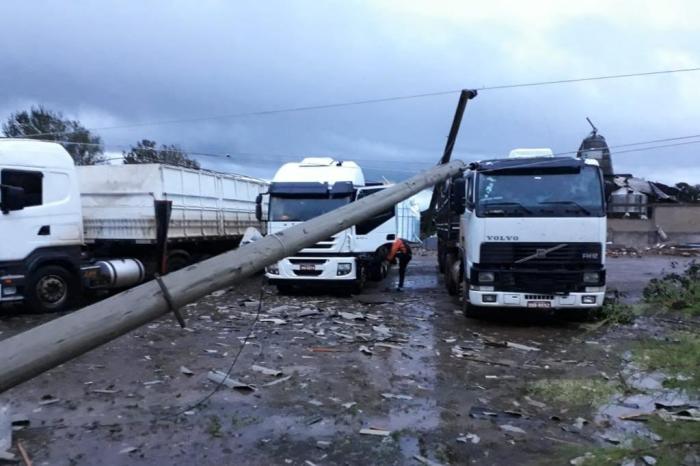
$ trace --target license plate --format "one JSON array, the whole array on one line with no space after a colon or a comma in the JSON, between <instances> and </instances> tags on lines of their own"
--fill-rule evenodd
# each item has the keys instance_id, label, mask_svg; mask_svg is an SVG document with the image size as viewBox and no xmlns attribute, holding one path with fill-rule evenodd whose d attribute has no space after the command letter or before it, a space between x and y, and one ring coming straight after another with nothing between
<instances>
[{"instance_id":1,"label":"license plate","mask_svg":"<svg viewBox=\"0 0 700 466\"><path fill-rule=\"evenodd\" d=\"M527 306L527 307L532 308L551 308L551 302L547 301L528 301Z\"/></svg>"},{"instance_id":2,"label":"license plate","mask_svg":"<svg viewBox=\"0 0 700 466\"><path fill-rule=\"evenodd\" d=\"M300 270L305 271L315 271L315 265L313 264L301 264L300 266Z\"/></svg>"}]
</instances>

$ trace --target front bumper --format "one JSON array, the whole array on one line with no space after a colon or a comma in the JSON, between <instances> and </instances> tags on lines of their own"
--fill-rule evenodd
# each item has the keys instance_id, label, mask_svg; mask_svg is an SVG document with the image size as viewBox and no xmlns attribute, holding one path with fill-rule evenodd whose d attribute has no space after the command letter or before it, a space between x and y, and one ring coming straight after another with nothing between
<instances>
[{"instance_id":1,"label":"front bumper","mask_svg":"<svg viewBox=\"0 0 700 466\"><path fill-rule=\"evenodd\" d=\"M24 300L23 292L24 292L25 279L24 275L5 275L0 277L0 303L11 302L18 302Z\"/></svg>"},{"instance_id":2,"label":"front bumper","mask_svg":"<svg viewBox=\"0 0 700 466\"><path fill-rule=\"evenodd\" d=\"M274 274L269 272L270 268L268 267L265 275L269 279L270 283L280 283L284 282L288 283L305 282L326 282L330 281L341 282L349 282L354 281L357 277L357 260L353 257L317 257L292 257L283 259L275 264L279 273ZM349 272L338 276L338 268L339 264L350 264Z\"/></svg>"},{"instance_id":3,"label":"front bumper","mask_svg":"<svg viewBox=\"0 0 700 466\"><path fill-rule=\"evenodd\" d=\"M509 307L551 309L588 309L602 307L605 295L604 287L602 291L588 292L579 292L564 294L527 293L502 291L484 291L469 289L469 301L472 305L480 307ZM588 300L594 300L594 302L585 302L584 296Z\"/></svg>"}]
</instances>

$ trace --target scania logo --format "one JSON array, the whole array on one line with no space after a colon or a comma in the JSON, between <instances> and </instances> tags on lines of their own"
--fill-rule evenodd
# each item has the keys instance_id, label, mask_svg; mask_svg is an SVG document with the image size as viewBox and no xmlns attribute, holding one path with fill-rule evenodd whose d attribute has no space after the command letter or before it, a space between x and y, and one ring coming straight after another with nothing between
<instances>
[{"instance_id":1,"label":"scania logo","mask_svg":"<svg viewBox=\"0 0 700 466\"><path fill-rule=\"evenodd\" d=\"M491 241L518 241L520 237L516 236L491 236L487 235L486 238Z\"/></svg>"}]
</instances>

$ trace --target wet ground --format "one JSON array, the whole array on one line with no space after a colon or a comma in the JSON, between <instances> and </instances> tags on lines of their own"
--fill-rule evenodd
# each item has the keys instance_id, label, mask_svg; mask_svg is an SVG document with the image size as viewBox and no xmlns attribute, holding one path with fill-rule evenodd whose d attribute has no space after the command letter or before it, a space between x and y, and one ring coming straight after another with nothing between
<instances>
[{"instance_id":1,"label":"wet ground","mask_svg":"<svg viewBox=\"0 0 700 466\"><path fill-rule=\"evenodd\" d=\"M0 401L9 401L14 412L29 417L30 427L15 433L36 464L186 464L289 465L518 464L566 464L556 459L563 446L598 444L601 425L591 422L578 429L562 428L576 423L576 417L596 418L590 408L566 407L528 392L531 383L544 379L606 379L619 372L625 347L641 333L660 330L635 327L592 330L589 322L582 322L571 316L511 312L486 320L466 319L438 279L433 255L417 256L411 264L405 293L388 291L392 279L372 286L360 297L313 296L280 296L271 288L264 288L260 317L245 341L257 313L262 277L250 279L237 288L215 293L188 307L188 329L181 330L172 317L163 318L3 394ZM609 282L633 300L640 296L643 285L678 258L656 257L609 259ZM50 316L14 315L0 321L0 339L48 320ZM220 387L206 377L210 370L228 371L244 340L245 346L229 376L254 387L254 391ZM272 376L254 365L282 372ZM503 346L504 340L518 345Z\"/></svg>"}]
</instances>

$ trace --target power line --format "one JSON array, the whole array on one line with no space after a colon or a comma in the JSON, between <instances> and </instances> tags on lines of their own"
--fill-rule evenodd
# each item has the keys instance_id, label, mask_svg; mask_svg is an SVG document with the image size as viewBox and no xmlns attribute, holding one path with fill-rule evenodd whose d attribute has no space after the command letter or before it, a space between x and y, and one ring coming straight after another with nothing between
<instances>
[{"instance_id":1,"label":"power line","mask_svg":"<svg viewBox=\"0 0 700 466\"><path fill-rule=\"evenodd\" d=\"M135 123L120 125L88 128L89 131L97 131L117 129L125 129L148 126L154 126L226 119L260 116L318 110L398 101L440 96L459 93L461 89L395 96L315 105L291 107L285 108L208 116ZM577 78L521 83L516 83L477 87L476 91L486 91L565 84L636 77L643 77L700 71L700 67L694 67L633 73L605 75ZM44 136L66 134L71 134L76 132L51 132L49 133L39 133L31 136Z\"/></svg>"}]
</instances>

